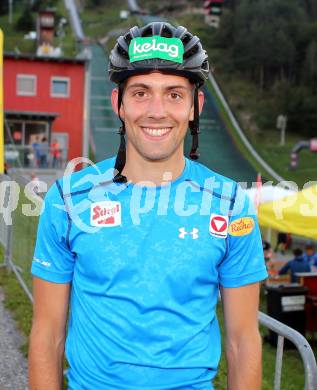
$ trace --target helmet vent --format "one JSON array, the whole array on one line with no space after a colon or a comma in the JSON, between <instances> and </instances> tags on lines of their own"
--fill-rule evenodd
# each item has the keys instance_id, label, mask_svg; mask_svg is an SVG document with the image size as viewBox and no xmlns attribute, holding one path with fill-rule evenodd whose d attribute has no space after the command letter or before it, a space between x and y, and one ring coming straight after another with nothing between
<instances>
[{"instance_id":1,"label":"helmet vent","mask_svg":"<svg viewBox=\"0 0 317 390\"><path fill-rule=\"evenodd\" d=\"M195 45L195 46L186 52L184 54L183 58L186 59L196 54L199 50L198 45Z\"/></svg>"},{"instance_id":2,"label":"helmet vent","mask_svg":"<svg viewBox=\"0 0 317 390\"><path fill-rule=\"evenodd\" d=\"M128 46L129 46L130 43L132 39L131 33L130 35L129 33L125 35L124 38Z\"/></svg>"},{"instance_id":3,"label":"helmet vent","mask_svg":"<svg viewBox=\"0 0 317 390\"><path fill-rule=\"evenodd\" d=\"M129 59L129 56L126 50L125 50L119 45L118 44L117 48L119 55L123 56L124 58Z\"/></svg>"},{"instance_id":4,"label":"helmet vent","mask_svg":"<svg viewBox=\"0 0 317 390\"><path fill-rule=\"evenodd\" d=\"M153 35L152 31L152 27L151 25L146 29L144 30L142 36L144 37L148 37Z\"/></svg>"},{"instance_id":5,"label":"helmet vent","mask_svg":"<svg viewBox=\"0 0 317 390\"><path fill-rule=\"evenodd\" d=\"M192 36L188 34L185 34L183 38L182 39L183 44L184 46L191 40Z\"/></svg>"},{"instance_id":6,"label":"helmet vent","mask_svg":"<svg viewBox=\"0 0 317 390\"><path fill-rule=\"evenodd\" d=\"M202 69L203 69L209 72L209 63L207 59L202 63Z\"/></svg>"},{"instance_id":7,"label":"helmet vent","mask_svg":"<svg viewBox=\"0 0 317 390\"><path fill-rule=\"evenodd\" d=\"M173 37L171 30L165 25L164 24L161 35L163 37L169 38Z\"/></svg>"}]
</instances>

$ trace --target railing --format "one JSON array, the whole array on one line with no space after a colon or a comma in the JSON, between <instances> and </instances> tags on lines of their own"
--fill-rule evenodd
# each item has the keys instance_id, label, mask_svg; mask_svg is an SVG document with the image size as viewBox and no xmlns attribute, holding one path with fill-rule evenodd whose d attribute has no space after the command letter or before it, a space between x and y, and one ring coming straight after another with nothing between
<instances>
[{"instance_id":1,"label":"railing","mask_svg":"<svg viewBox=\"0 0 317 390\"><path fill-rule=\"evenodd\" d=\"M46 144L46 145L37 144L37 146L30 146L32 145L25 146L6 144L5 147L5 160L10 167L17 168L44 169L50 168L53 169L62 169L66 167L67 161L68 149L64 148L60 148L56 149Z\"/></svg>"},{"instance_id":2,"label":"railing","mask_svg":"<svg viewBox=\"0 0 317 390\"><path fill-rule=\"evenodd\" d=\"M317 368L314 354L308 342L303 335L286 325L259 311L259 323L278 334L275 371L274 382L274 390L279 390L281 385L282 364L284 343L284 339L286 338L292 342L296 347L300 354L303 362L305 373L305 390L317 390Z\"/></svg>"},{"instance_id":3,"label":"railing","mask_svg":"<svg viewBox=\"0 0 317 390\"><path fill-rule=\"evenodd\" d=\"M0 267L5 267L9 270L13 271L21 286L29 299L33 302L32 291L32 283L30 270L36 236L38 217L31 211L28 216L24 211L23 205L29 205L34 209L34 204L40 209L42 201L40 194L32 196L32 202L30 202L31 193L27 192L26 186L28 180L20 176L15 177L15 180L6 175L0 175L2 216L0 216L0 242L4 249L4 263L0 264Z\"/></svg>"}]
</instances>

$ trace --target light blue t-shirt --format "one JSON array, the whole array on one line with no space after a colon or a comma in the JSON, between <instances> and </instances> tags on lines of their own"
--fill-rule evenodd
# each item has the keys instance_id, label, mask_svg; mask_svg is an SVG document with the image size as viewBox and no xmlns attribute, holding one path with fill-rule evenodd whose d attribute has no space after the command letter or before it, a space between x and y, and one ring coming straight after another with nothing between
<instances>
[{"instance_id":1,"label":"light blue t-shirt","mask_svg":"<svg viewBox=\"0 0 317 390\"><path fill-rule=\"evenodd\" d=\"M215 311L220 287L239 287L267 278L260 235L255 213L249 199L236 183L212 171L198 163L187 160L182 175L174 181L155 187L146 184L113 183L112 178L114 162L112 158L65 177L54 184L46 195L44 211L41 215L32 269L33 275L54 283L71 283L71 307L65 353L70 366L68 373L69 389L114 390L208 390L213 388L211 382L217 372L221 351L220 333Z\"/></svg>"},{"instance_id":2,"label":"light blue t-shirt","mask_svg":"<svg viewBox=\"0 0 317 390\"><path fill-rule=\"evenodd\" d=\"M317 253L314 253L311 255L304 254L303 256L303 260L304 262L309 264L309 265L313 266L317 265Z\"/></svg>"}]
</instances>

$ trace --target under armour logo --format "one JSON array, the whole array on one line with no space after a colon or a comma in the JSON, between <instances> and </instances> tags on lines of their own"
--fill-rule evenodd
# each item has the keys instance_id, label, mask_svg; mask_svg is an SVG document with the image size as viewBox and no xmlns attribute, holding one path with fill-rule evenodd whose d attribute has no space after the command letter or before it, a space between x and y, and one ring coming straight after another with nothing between
<instances>
[{"instance_id":1,"label":"under armour logo","mask_svg":"<svg viewBox=\"0 0 317 390\"><path fill-rule=\"evenodd\" d=\"M183 227L178 229L180 233L178 237L184 239L186 235L191 235L192 237L192 239L197 239L199 237L198 234L199 230L196 228L192 228L194 229L190 232L186 232L185 228Z\"/></svg>"}]
</instances>

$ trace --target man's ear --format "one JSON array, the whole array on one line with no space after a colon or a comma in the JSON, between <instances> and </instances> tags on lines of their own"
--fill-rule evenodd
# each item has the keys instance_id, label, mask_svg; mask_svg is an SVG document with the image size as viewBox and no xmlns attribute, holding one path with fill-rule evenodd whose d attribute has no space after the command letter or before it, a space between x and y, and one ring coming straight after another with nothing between
<instances>
[{"instance_id":1,"label":"man's ear","mask_svg":"<svg viewBox=\"0 0 317 390\"><path fill-rule=\"evenodd\" d=\"M119 116L118 103L118 98L119 92L118 88L114 88L112 91L111 96L111 102L113 111ZM122 119L123 117L123 111L124 110L120 109L120 115Z\"/></svg>"},{"instance_id":2,"label":"man's ear","mask_svg":"<svg viewBox=\"0 0 317 390\"><path fill-rule=\"evenodd\" d=\"M203 91L199 91L198 94L199 109L199 113L200 115L203 109L205 98Z\"/></svg>"},{"instance_id":3,"label":"man's ear","mask_svg":"<svg viewBox=\"0 0 317 390\"><path fill-rule=\"evenodd\" d=\"M199 111L199 115L201 114L203 107L205 99L204 94L203 92L199 90L198 93L198 99ZM194 104L193 104L191 109L190 116L189 120L192 121L194 120Z\"/></svg>"}]
</instances>

